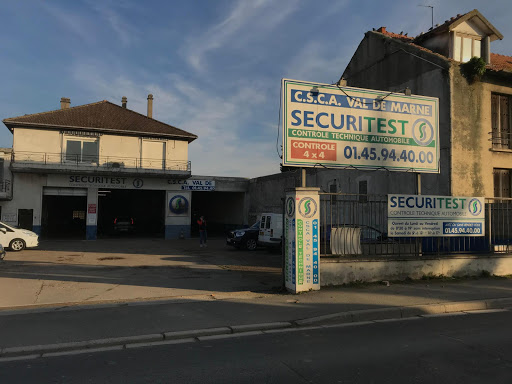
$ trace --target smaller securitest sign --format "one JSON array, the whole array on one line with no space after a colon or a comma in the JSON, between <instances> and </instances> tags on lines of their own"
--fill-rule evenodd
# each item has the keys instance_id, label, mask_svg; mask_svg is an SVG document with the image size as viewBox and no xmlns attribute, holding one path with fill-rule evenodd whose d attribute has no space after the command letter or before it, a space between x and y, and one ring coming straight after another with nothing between
<instances>
[{"instance_id":1,"label":"smaller securitest sign","mask_svg":"<svg viewBox=\"0 0 512 384\"><path fill-rule=\"evenodd\" d=\"M320 220L319 199L318 190L313 188L302 188L294 191L287 192L285 203L285 262L284 271L286 288L293 293L304 291L320 289L320 270L319 266L320 260L319 222Z\"/></svg>"},{"instance_id":2,"label":"smaller securitest sign","mask_svg":"<svg viewBox=\"0 0 512 384\"><path fill-rule=\"evenodd\" d=\"M432 196L424 195L388 195L388 237L420 237L443 236L485 236L485 225L484 198L475 197Z\"/></svg>"},{"instance_id":3,"label":"smaller securitest sign","mask_svg":"<svg viewBox=\"0 0 512 384\"><path fill-rule=\"evenodd\" d=\"M202 191L215 191L215 180L209 180L187 179L184 180L169 180L169 184L176 184L181 186L181 190Z\"/></svg>"}]
</instances>

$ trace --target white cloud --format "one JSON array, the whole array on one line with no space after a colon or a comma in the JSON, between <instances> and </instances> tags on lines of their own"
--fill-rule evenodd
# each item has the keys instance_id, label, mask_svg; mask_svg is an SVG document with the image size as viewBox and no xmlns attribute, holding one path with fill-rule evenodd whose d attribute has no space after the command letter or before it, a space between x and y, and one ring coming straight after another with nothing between
<instances>
[{"instance_id":1,"label":"white cloud","mask_svg":"<svg viewBox=\"0 0 512 384\"><path fill-rule=\"evenodd\" d=\"M125 21L120 14L111 7L107 5L103 2L104 3L94 3L93 8L100 16L100 17L106 21L108 26L113 30L115 34L124 46L128 46L135 42L139 40L138 36L136 31L131 24Z\"/></svg>"},{"instance_id":2,"label":"white cloud","mask_svg":"<svg viewBox=\"0 0 512 384\"><path fill-rule=\"evenodd\" d=\"M95 38L94 30L93 26L88 19L77 14L63 10L62 7L54 6L49 2L41 2L40 5L49 13L65 28L87 43L92 43Z\"/></svg>"},{"instance_id":3,"label":"white cloud","mask_svg":"<svg viewBox=\"0 0 512 384\"><path fill-rule=\"evenodd\" d=\"M286 77L307 81L331 83L336 82L342 74L345 67L354 51L351 47L345 48L344 52L351 52L347 56L338 50L333 50L330 46L318 41L310 41L289 61L289 65L286 66L287 70Z\"/></svg>"},{"instance_id":4,"label":"white cloud","mask_svg":"<svg viewBox=\"0 0 512 384\"><path fill-rule=\"evenodd\" d=\"M204 70L204 56L211 51L234 45L247 45L248 41L253 38L260 38L269 34L284 20L295 10L298 0L288 1L283 5L283 2L276 3L270 0L260 0L250 1L240 0L233 8L229 14L224 20L210 28L203 33L197 36L189 38L186 43L185 55L186 59L193 68L199 71Z\"/></svg>"}]
</instances>

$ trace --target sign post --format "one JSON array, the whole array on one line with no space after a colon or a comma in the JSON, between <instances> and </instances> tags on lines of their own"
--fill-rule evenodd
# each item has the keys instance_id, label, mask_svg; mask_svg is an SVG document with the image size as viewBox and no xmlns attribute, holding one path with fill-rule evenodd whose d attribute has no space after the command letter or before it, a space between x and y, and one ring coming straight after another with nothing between
<instances>
[{"instance_id":1,"label":"sign post","mask_svg":"<svg viewBox=\"0 0 512 384\"><path fill-rule=\"evenodd\" d=\"M320 233L320 220L319 210L320 206L319 197L319 188L298 188L286 192L285 203L285 212L284 219L285 223L284 234L285 261L284 265L285 285L286 289L293 293L320 289L320 243L319 239Z\"/></svg>"}]
</instances>

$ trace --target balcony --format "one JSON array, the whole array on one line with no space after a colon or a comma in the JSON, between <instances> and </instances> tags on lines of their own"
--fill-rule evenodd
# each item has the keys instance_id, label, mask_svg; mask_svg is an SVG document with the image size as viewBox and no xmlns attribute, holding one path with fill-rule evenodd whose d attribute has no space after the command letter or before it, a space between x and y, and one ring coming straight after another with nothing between
<instances>
[{"instance_id":1,"label":"balcony","mask_svg":"<svg viewBox=\"0 0 512 384\"><path fill-rule=\"evenodd\" d=\"M171 161L159 159L132 157L100 156L89 156L73 155L61 153L24 152L20 151L12 152L11 164L10 167L12 172L27 173L76 173L109 174L116 173L125 175L166 176L181 177L186 178L191 176L191 165L190 161Z\"/></svg>"},{"instance_id":2,"label":"balcony","mask_svg":"<svg viewBox=\"0 0 512 384\"><path fill-rule=\"evenodd\" d=\"M0 180L0 200L7 200L11 199L11 181L9 180Z\"/></svg>"},{"instance_id":3,"label":"balcony","mask_svg":"<svg viewBox=\"0 0 512 384\"><path fill-rule=\"evenodd\" d=\"M511 151L512 149L512 133L500 131L492 131L494 132L490 132L491 138L490 140L492 144L492 150L503 151Z\"/></svg>"}]
</instances>

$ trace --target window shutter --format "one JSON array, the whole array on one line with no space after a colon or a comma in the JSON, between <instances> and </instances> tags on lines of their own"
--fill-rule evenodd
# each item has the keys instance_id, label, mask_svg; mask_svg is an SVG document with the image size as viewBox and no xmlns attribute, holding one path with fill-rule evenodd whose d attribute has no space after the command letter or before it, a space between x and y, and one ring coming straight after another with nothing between
<instances>
[{"instance_id":1,"label":"window shutter","mask_svg":"<svg viewBox=\"0 0 512 384\"><path fill-rule=\"evenodd\" d=\"M500 133L502 148L509 148L509 144L510 140L508 133L509 133L509 101L508 96L500 96L500 103L499 107L500 115Z\"/></svg>"},{"instance_id":2,"label":"window shutter","mask_svg":"<svg viewBox=\"0 0 512 384\"><path fill-rule=\"evenodd\" d=\"M492 148L501 148L501 144L500 135L501 132L499 122L499 96L496 94L492 94L491 99L492 134Z\"/></svg>"}]
</instances>

